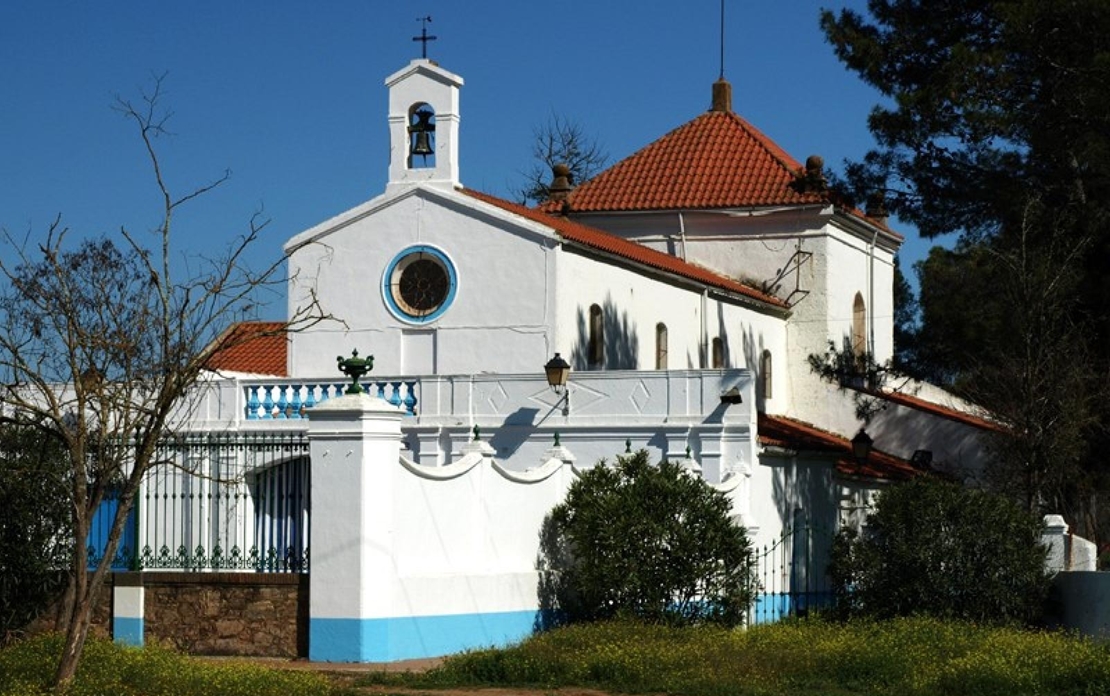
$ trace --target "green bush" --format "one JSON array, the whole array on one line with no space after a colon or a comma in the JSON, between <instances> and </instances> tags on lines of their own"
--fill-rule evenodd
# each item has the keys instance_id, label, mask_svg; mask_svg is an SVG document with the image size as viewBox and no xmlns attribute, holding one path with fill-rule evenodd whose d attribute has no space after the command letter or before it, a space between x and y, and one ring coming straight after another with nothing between
<instances>
[{"instance_id":1,"label":"green bush","mask_svg":"<svg viewBox=\"0 0 1110 696\"><path fill-rule=\"evenodd\" d=\"M648 621L682 624L706 621L731 626L742 622L753 597L751 549L745 530L732 522L730 500L673 462L651 466L646 450L607 465L603 462L583 474L571 487L564 502L551 511L541 533L541 603L549 623L591 621L626 616Z\"/></svg>"},{"instance_id":2,"label":"green bush","mask_svg":"<svg viewBox=\"0 0 1110 696\"><path fill-rule=\"evenodd\" d=\"M1040 543L1043 522L1007 499L942 481L922 478L891 488L880 495L874 512L868 515L862 536L850 530L842 531L834 546L829 570L841 614L881 618L919 614L999 624L1035 622L1041 614L1049 583L1045 570L1045 549Z\"/></svg>"}]
</instances>

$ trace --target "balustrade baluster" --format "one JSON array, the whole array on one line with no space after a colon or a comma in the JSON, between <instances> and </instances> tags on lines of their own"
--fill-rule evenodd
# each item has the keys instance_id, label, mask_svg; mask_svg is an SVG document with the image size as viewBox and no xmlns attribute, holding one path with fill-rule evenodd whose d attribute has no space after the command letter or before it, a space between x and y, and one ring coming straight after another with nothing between
<instances>
[{"instance_id":1,"label":"balustrade baluster","mask_svg":"<svg viewBox=\"0 0 1110 696\"><path fill-rule=\"evenodd\" d=\"M273 419L273 412L275 405L272 395L272 388L264 385L265 395L262 404L262 409L261 419Z\"/></svg>"},{"instance_id":2,"label":"balustrade baluster","mask_svg":"<svg viewBox=\"0 0 1110 696\"><path fill-rule=\"evenodd\" d=\"M281 385L277 387L278 393L278 399L276 405L276 419L284 419L288 418L287 410L289 406L289 402L287 396L287 391L288 387L285 385Z\"/></svg>"},{"instance_id":3,"label":"balustrade baluster","mask_svg":"<svg viewBox=\"0 0 1110 696\"><path fill-rule=\"evenodd\" d=\"M258 387L247 387L248 396L248 400L246 408L246 419L251 420L258 419L258 410L260 406L260 403L258 399Z\"/></svg>"},{"instance_id":4,"label":"balustrade baluster","mask_svg":"<svg viewBox=\"0 0 1110 696\"><path fill-rule=\"evenodd\" d=\"M292 398L290 402L290 410L289 417L293 419L300 419L304 417L302 411L303 407L303 403L301 399L301 390L302 386L298 384L294 384L292 387Z\"/></svg>"}]
</instances>

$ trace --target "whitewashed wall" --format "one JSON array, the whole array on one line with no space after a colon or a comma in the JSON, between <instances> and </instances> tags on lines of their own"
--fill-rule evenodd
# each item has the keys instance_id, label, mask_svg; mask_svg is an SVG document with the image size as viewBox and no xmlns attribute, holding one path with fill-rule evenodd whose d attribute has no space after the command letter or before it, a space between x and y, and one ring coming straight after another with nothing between
<instances>
[{"instance_id":1,"label":"whitewashed wall","mask_svg":"<svg viewBox=\"0 0 1110 696\"><path fill-rule=\"evenodd\" d=\"M614 265L601 265L596 260L573 251L560 250L557 263L558 288L556 312L557 342L554 347L574 365L585 366L589 332L590 306L597 303L605 314L606 369L654 369L656 362L656 325L661 322L666 325L668 334L668 369L696 369L702 366L702 352L711 361L709 346L719 336L725 345L725 367L757 370L763 348L781 356L785 345L785 325L782 317L757 311L714 292L703 293L699 288L671 283Z\"/></svg>"},{"instance_id":2,"label":"whitewashed wall","mask_svg":"<svg viewBox=\"0 0 1110 696\"><path fill-rule=\"evenodd\" d=\"M289 247L312 241L293 253L291 260L290 312L305 304L308 292L314 288L326 312L345 323L325 322L291 337L290 374L310 376L332 374L337 354L347 354L354 348L375 356L375 370L390 374L458 373L492 371L512 373L536 368L550 358L553 283L550 251L553 241L547 229L518 218L510 221L491 216L494 210L459 194L414 187L394 198L382 198L359 207L290 240ZM452 305L440 318L428 325L407 324L389 313L382 292L382 277L391 261L406 248L419 244L433 245L451 259L458 273L458 289ZM428 355L422 344L432 342L433 361L406 362L406 347L416 347L412 354Z\"/></svg>"}]
</instances>

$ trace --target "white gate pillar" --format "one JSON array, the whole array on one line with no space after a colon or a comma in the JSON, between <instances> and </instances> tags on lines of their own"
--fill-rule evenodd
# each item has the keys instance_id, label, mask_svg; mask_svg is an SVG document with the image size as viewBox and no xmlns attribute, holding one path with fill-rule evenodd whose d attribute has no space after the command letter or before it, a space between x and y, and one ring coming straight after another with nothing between
<instances>
[{"instance_id":1,"label":"white gate pillar","mask_svg":"<svg viewBox=\"0 0 1110 696\"><path fill-rule=\"evenodd\" d=\"M371 662L388 640L381 617L388 616L397 581L393 558L394 479L398 471L401 436L401 410L378 398L359 393L331 399L308 409L311 464L312 521L310 535L309 658L318 661L345 662Z\"/></svg>"}]
</instances>

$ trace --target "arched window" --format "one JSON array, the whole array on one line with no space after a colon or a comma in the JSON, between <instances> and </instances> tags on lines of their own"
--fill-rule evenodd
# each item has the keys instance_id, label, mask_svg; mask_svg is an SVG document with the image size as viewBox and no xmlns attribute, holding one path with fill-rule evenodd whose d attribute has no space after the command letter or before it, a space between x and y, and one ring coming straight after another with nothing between
<instances>
[{"instance_id":1,"label":"arched window","mask_svg":"<svg viewBox=\"0 0 1110 696\"><path fill-rule=\"evenodd\" d=\"M596 304L590 306L589 318L588 360L590 367L601 367L604 362L604 342L603 315L601 307Z\"/></svg>"},{"instance_id":2,"label":"arched window","mask_svg":"<svg viewBox=\"0 0 1110 696\"><path fill-rule=\"evenodd\" d=\"M712 367L715 369L720 369L725 367L725 353L723 341L721 337L715 337L712 342Z\"/></svg>"},{"instance_id":3,"label":"arched window","mask_svg":"<svg viewBox=\"0 0 1110 696\"><path fill-rule=\"evenodd\" d=\"M852 322L851 345L853 354L858 358L862 357L867 351L866 338L866 306L863 298L861 294L857 292L853 304Z\"/></svg>"},{"instance_id":4,"label":"arched window","mask_svg":"<svg viewBox=\"0 0 1110 696\"><path fill-rule=\"evenodd\" d=\"M769 399L773 397L773 374L772 355L770 351L765 349L761 354L760 365L760 382L764 399Z\"/></svg>"},{"instance_id":5,"label":"arched window","mask_svg":"<svg viewBox=\"0 0 1110 696\"><path fill-rule=\"evenodd\" d=\"M655 366L657 370L662 370L667 369L668 363L668 333L666 325L661 322L656 325L656 355Z\"/></svg>"}]
</instances>

